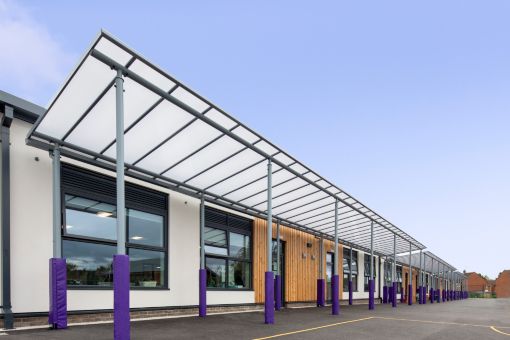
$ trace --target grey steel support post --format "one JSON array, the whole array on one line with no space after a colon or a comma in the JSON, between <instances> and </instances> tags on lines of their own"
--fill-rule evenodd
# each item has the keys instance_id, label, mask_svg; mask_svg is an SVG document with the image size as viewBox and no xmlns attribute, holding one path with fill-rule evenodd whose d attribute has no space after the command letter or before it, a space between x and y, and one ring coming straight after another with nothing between
<instances>
[{"instance_id":1,"label":"grey steel support post","mask_svg":"<svg viewBox=\"0 0 510 340\"><path fill-rule=\"evenodd\" d=\"M338 248L338 199L335 199L334 208L335 212L334 213L334 225L335 229L334 234L334 261L332 283L332 315L339 315L339 284L338 267L339 263Z\"/></svg>"},{"instance_id":2,"label":"grey steel support post","mask_svg":"<svg viewBox=\"0 0 510 340\"><path fill-rule=\"evenodd\" d=\"M348 291L349 299L349 305L353 305L353 291L352 274L353 256L353 252L352 245L350 245L349 252L349 281L348 285L349 293Z\"/></svg>"},{"instance_id":3,"label":"grey steel support post","mask_svg":"<svg viewBox=\"0 0 510 340\"><path fill-rule=\"evenodd\" d=\"M277 227L276 248L276 257L277 273L275 279L275 310L280 310L282 306L281 285L280 259L280 220L277 220Z\"/></svg>"},{"instance_id":4,"label":"grey steel support post","mask_svg":"<svg viewBox=\"0 0 510 340\"><path fill-rule=\"evenodd\" d=\"M437 261L437 286L436 291L437 299L437 303L439 303L441 302L440 293L441 287L440 270L440 263L441 262Z\"/></svg>"},{"instance_id":5,"label":"grey steel support post","mask_svg":"<svg viewBox=\"0 0 510 340\"><path fill-rule=\"evenodd\" d=\"M435 287L434 268L434 258L431 257L431 263L430 282L430 286L431 284L430 293L430 302L433 303L434 303Z\"/></svg>"},{"instance_id":6,"label":"grey steel support post","mask_svg":"<svg viewBox=\"0 0 510 340\"><path fill-rule=\"evenodd\" d=\"M2 256L1 260L2 268L2 304L4 329L12 329L14 325L12 310L11 299L10 240L10 151L10 129L13 118L13 108L6 105L5 107L0 126L1 130L1 139L2 143L1 148L1 165L2 169L1 188L2 199L1 202L1 242Z\"/></svg>"},{"instance_id":7,"label":"grey steel support post","mask_svg":"<svg viewBox=\"0 0 510 340\"><path fill-rule=\"evenodd\" d=\"M418 274L419 280L418 284L419 300L419 304L423 304L423 276L422 257L422 251L420 248L419 261L419 276Z\"/></svg>"},{"instance_id":8,"label":"grey steel support post","mask_svg":"<svg viewBox=\"0 0 510 340\"><path fill-rule=\"evenodd\" d=\"M60 241L62 223L61 220L61 194L60 185L61 181L60 176L61 167L60 158L60 149L59 145L55 145L53 152L52 168L53 186L53 243L53 258L61 258L62 256L61 239Z\"/></svg>"},{"instance_id":9,"label":"grey steel support post","mask_svg":"<svg viewBox=\"0 0 510 340\"><path fill-rule=\"evenodd\" d=\"M207 314L207 292L206 283L207 273L205 267L205 203L204 194L202 193L200 200L200 227L199 225L200 233L200 258L199 281L199 316L204 318Z\"/></svg>"},{"instance_id":10,"label":"grey steel support post","mask_svg":"<svg viewBox=\"0 0 510 340\"><path fill-rule=\"evenodd\" d=\"M130 269L129 256L126 255L126 220L125 197L125 184L124 131L124 85L123 75L121 70L117 70L117 75L115 79L116 95L116 205L117 255L114 255L113 263L114 275L114 340L126 340L130 339L130 316L129 301L130 279Z\"/></svg>"},{"instance_id":11,"label":"grey steel support post","mask_svg":"<svg viewBox=\"0 0 510 340\"><path fill-rule=\"evenodd\" d=\"M268 159L267 170L267 233L266 237L267 253L266 257L267 265L267 269L265 275L265 324L274 324L274 310L275 306L274 289L274 274L272 270L272 164L271 159Z\"/></svg>"},{"instance_id":12,"label":"grey steel support post","mask_svg":"<svg viewBox=\"0 0 510 340\"><path fill-rule=\"evenodd\" d=\"M116 222L117 230L117 254L122 255L126 254L126 239L125 216L125 192L124 169L124 117L123 78L122 73L119 69L115 80L116 92L116 184L117 188L116 192L117 196L117 218Z\"/></svg>"},{"instance_id":13,"label":"grey steel support post","mask_svg":"<svg viewBox=\"0 0 510 340\"><path fill-rule=\"evenodd\" d=\"M397 307L397 295L396 268L396 234L394 234L393 254L393 258L392 283L392 307Z\"/></svg>"},{"instance_id":14,"label":"grey steel support post","mask_svg":"<svg viewBox=\"0 0 510 340\"><path fill-rule=\"evenodd\" d=\"M412 271L412 245L410 241L409 244L409 278L408 297L408 305L412 305L413 299L412 276L413 278Z\"/></svg>"},{"instance_id":15,"label":"grey steel support post","mask_svg":"<svg viewBox=\"0 0 510 340\"><path fill-rule=\"evenodd\" d=\"M374 261L374 253L373 249L374 245L374 223L372 220L371 224L370 253L370 270L369 291L369 309L371 310L375 309L375 303L374 298L375 292L374 285L374 271L373 273L374 265L373 267Z\"/></svg>"}]
</instances>

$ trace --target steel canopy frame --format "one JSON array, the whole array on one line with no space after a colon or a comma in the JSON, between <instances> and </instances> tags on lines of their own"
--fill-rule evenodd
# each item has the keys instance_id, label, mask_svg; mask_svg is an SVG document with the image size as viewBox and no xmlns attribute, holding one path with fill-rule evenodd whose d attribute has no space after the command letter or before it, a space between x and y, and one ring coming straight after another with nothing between
<instances>
[{"instance_id":1,"label":"steel canopy frame","mask_svg":"<svg viewBox=\"0 0 510 340\"><path fill-rule=\"evenodd\" d=\"M153 183L197 197L203 195L210 202L259 216L267 215L267 199L263 198L267 193L267 188L256 186L267 180L267 175L256 176L257 167L264 166L265 160L273 163L273 217L288 225L328 239L334 238L332 231L326 227L324 231L310 225L334 217L331 209L337 200L340 208L353 214L347 218L364 219L374 224L375 254L390 255L391 243L386 236L393 234L405 243L412 243L412 250L424 250L425 246L339 188L335 186L241 123L121 43L103 30L47 110L34 125L27 136L27 144L48 150L60 147L61 155L111 170L117 160L107 154L117 142L114 136L105 135L106 142L96 152L87 139L80 140L80 128L85 129L94 115L108 104L107 98L113 84L109 78L107 70L94 74L94 82L99 78L106 79L99 94L92 99L81 113L74 106L70 108L80 114L70 117L75 113L62 110L73 90L90 67L97 61L122 74L133 85L143 89L136 98L137 104L146 106L134 113L134 117L126 117L125 139L144 122L159 123L149 117L164 104L188 115L185 124L155 145L142 145L143 151L133 162L125 161L126 175ZM194 138L192 127L197 127L199 123L212 129L210 136L174 158L167 157L166 165L158 169L143 162L152 157L158 160L156 153L165 151L164 147L188 132L188 139ZM226 171L209 183L193 184L199 178L217 171L243 153L251 158L248 162L242 163L243 167L231 173ZM171 171L183 165L181 171L186 170L184 165L198 159L205 159L214 155L209 149L214 146L229 152L200 168L188 165L194 172L186 172L186 176L180 179ZM342 235L343 228L339 228L341 242L361 249L370 249L369 242L362 239L347 238ZM242 183L233 190L219 191L213 188L240 178ZM309 223L302 223L312 218L303 216L328 207L330 211L315 214L315 220ZM220 142L226 143L224 148L217 147ZM170 86L166 89L161 88L163 83ZM82 97L91 96L87 91ZM128 56L122 63L117 61ZM105 121L93 122L99 125ZM147 103L142 100L145 94ZM127 102L130 93L126 93Z\"/></svg>"}]
</instances>

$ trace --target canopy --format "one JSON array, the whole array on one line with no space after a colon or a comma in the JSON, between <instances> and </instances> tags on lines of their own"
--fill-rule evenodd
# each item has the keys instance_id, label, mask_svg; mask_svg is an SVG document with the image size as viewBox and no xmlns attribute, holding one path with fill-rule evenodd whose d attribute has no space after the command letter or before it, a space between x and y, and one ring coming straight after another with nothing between
<instances>
[{"instance_id":1,"label":"canopy","mask_svg":"<svg viewBox=\"0 0 510 340\"><path fill-rule=\"evenodd\" d=\"M107 33L102 31L76 67L45 113L36 123L27 137L27 144L49 150L59 145L62 155L112 170L115 164L116 125L115 115L116 109L114 81L118 70L122 71L124 78L125 165L126 175L147 181L197 197L204 195L205 199L216 204L259 216L265 216L267 209L267 162L272 161L272 213L274 218L289 226L311 232L319 237L332 238L334 234L334 203L339 200L339 237L342 242L363 249L370 249L372 222L374 230L374 252L384 255L393 254L393 234L397 235L396 250L400 253L408 250L410 245L413 250L426 248L422 244L368 207L285 152L171 76ZM336 158L336 148L331 148L331 158Z\"/></svg>"},{"instance_id":2,"label":"canopy","mask_svg":"<svg viewBox=\"0 0 510 340\"><path fill-rule=\"evenodd\" d=\"M454 271L457 269L445 261L431 252L426 250L422 255L422 267L425 272L436 273L438 272L438 263L439 265L439 272L450 271ZM420 267L420 252L416 252L411 254L411 266L416 268ZM396 258L397 262L399 262L409 267L409 253L404 255L398 255Z\"/></svg>"}]
</instances>

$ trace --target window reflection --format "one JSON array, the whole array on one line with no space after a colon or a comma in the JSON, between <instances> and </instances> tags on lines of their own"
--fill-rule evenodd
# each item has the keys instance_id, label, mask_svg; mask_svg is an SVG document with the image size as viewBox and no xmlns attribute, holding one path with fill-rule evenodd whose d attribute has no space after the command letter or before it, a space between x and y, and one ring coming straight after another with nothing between
<instances>
[{"instance_id":1,"label":"window reflection","mask_svg":"<svg viewBox=\"0 0 510 340\"><path fill-rule=\"evenodd\" d=\"M130 272L131 270L130 278L131 286L144 287L163 287L163 278L165 274L164 269L165 267L164 262L165 258L164 253L156 251L152 251L140 249L129 249L130 265Z\"/></svg>"},{"instance_id":2,"label":"window reflection","mask_svg":"<svg viewBox=\"0 0 510 340\"><path fill-rule=\"evenodd\" d=\"M63 243L63 257L66 258L67 266L67 284L72 285L103 286L111 286L113 281L112 261L116 250L116 246L105 245L101 244L80 242L65 240Z\"/></svg>"}]
</instances>

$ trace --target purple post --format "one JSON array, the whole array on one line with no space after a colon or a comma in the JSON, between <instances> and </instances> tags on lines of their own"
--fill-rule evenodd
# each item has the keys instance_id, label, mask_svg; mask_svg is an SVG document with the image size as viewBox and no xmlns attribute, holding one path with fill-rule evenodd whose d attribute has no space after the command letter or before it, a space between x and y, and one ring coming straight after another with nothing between
<instances>
[{"instance_id":1,"label":"purple post","mask_svg":"<svg viewBox=\"0 0 510 340\"><path fill-rule=\"evenodd\" d=\"M392 293L392 307L397 307L397 282L393 282Z\"/></svg>"},{"instance_id":2,"label":"purple post","mask_svg":"<svg viewBox=\"0 0 510 340\"><path fill-rule=\"evenodd\" d=\"M281 276L279 275L275 275L275 310L279 311L280 309L281 311L282 303L282 293Z\"/></svg>"},{"instance_id":3,"label":"purple post","mask_svg":"<svg viewBox=\"0 0 510 340\"><path fill-rule=\"evenodd\" d=\"M413 288L412 284L409 284L408 289L408 304L410 307L413 303L413 299L412 296L413 298L412 290Z\"/></svg>"},{"instance_id":4,"label":"purple post","mask_svg":"<svg viewBox=\"0 0 510 340\"><path fill-rule=\"evenodd\" d=\"M48 323L55 329L62 329L67 328L67 277L66 260L61 258L52 258L49 260L50 280L50 303Z\"/></svg>"},{"instance_id":5,"label":"purple post","mask_svg":"<svg viewBox=\"0 0 510 340\"><path fill-rule=\"evenodd\" d=\"M374 280L369 280L368 285L369 283L369 310L374 310L375 308L375 300L374 302L375 289Z\"/></svg>"},{"instance_id":6,"label":"purple post","mask_svg":"<svg viewBox=\"0 0 510 340\"><path fill-rule=\"evenodd\" d=\"M388 303L392 303L393 299L393 288L394 287L390 286L388 288Z\"/></svg>"},{"instance_id":7,"label":"purple post","mask_svg":"<svg viewBox=\"0 0 510 340\"><path fill-rule=\"evenodd\" d=\"M385 286L383 286L383 303L386 304L388 303L388 288L385 284Z\"/></svg>"},{"instance_id":8,"label":"purple post","mask_svg":"<svg viewBox=\"0 0 510 340\"><path fill-rule=\"evenodd\" d=\"M324 307L325 305L325 280L323 279L318 279L317 282L317 307Z\"/></svg>"},{"instance_id":9,"label":"purple post","mask_svg":"<svg viewBox=\"0 0 510 340\"><path fill-rule=\"evenodd\" d=\"M442 290L442 301L443 303L446 302L446 293L445 295L446 291L444 290Z\"/></svg>"},{"instance_id":10,"label":"purple post","mask_svg":"<svg viewBox=\"0 0 510 340\"><path fill-rule=\"evenodd\" d=\"M348 281L348 285L349 293L348 291L349 299L349 305L353 305L353 287L352 280L350 280Z\"/></svg>"},{"instance_id":11,"label":"purple post","mask_svg":"<svg viewBox=\"0 0 510 340\"><path fill-rule=\"evenodd\" d=\"M430 297L430 303L433 304L434 302L434 289L432 288L430 288L429 299Z\"/></svg>"},{"instance_id":12,"label":"purple post","mask_svg":"<svg viewBox=\"0 0 510 340\"><path fill-rule=\"evenodd\" d=\"M274 310L275 306L274 293L274 275L272 271L266 271L265 274L265 324L274 324Z\"/></svg>"},{"instance_id":13,"label":"purple post","mask_svg":"<svg viewBox=\"0 0 510 340\"><path fill-rule=\"evenodd\" d=\"M339 315L339 276L337 275L333 275L331 282L331 286L332 292L331 297L332 295L332 314L335 315Z\"/></svg>"},{"instance_id":14,"label":"purple post","mask_svg":"<svg viewBox=\"0 0 510 340\"><path fill-rule=\"evenodd\" d=\"M199 269L199 317L204 317L207 315L206 288L206 280L207 274L206 269Z\"/></svg>"},{"instance_id":15,"label":"purple post","mask_svg":"<svg viewBox=\"0 0 510 340\"><path fill-rule=\"evenodd\" d=\"M129 305L130 279L130 270L129 255L113 255L113 272L114 306L114 340L130 340L130 309Z\"/></svg>"}]
</instances>

